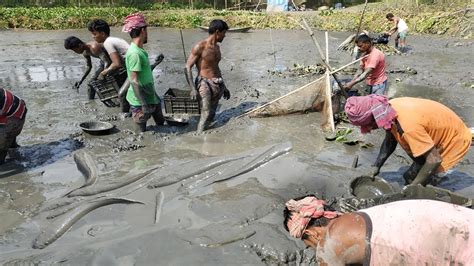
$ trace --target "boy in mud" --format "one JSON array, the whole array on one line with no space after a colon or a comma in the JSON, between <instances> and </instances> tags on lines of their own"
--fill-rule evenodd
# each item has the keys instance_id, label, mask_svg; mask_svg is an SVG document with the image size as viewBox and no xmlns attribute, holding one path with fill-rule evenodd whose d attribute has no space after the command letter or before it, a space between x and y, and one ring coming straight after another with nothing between
<instances>
[{"instance_id":1,"label":"boy in mud","mask_svg":"<svg viewBox=\"0 0 474 266\"><path fill-rule=\"evenodd\" d=\"M345 84L344 83L344 88L349 91L354 85L364 80L366 81L367 86L368 94L377 94L384 95L388 90L388 79L385 73L385 57L383 53L379 50L373 46L371 38L367 35L359 35L356 40L357 45L362 55L368 55L368 57L363 58L360 62L360 69L356 73L351 81Z\"/></svg>"},{"instance_id":2,"label":"boy in mud","mask_svg":"<svg viewBox=\"0 0 474 266\"><path fill-rule=\"evenodd\" d=\"M91 81L97 80L100 73L107 67L111 64L111 60L103 46L103 45L93 41L86 43L74 36L71 36L65 39L64 44L65 49L73 51L78 54L82 54L86 60L86 64L87 68L80 81L76 82L73 88L78 90L80 86L89 74L92 68L92 62L91 57L98 58L100 59L99 66L92 77ZM95 91L92 86L88 83L88 96L90 100L95 99Z\"/></svg>"},{"instance_id":3,"label":"boy in mud","mask_svg":"<svg viewBox=\"0 0 474 266\"><path fill-rule=\"evenodd\" d=\"M0 87L0 165L3 164L10 148L15 148L19 147L16 141L16 137L21 133L24 124L27 111L26 105L24 101L18 97L14 95L11 91Z\"/></svg>"},{"instance_id":4,"label":"boy in mud","mask_svg":"<svg viewBox=\"0 0 474 266\"><path fill-rule=\"evenodd\" d=\"M111 60L111 64L106 68L99 74L98 79L103 79L107 75L113 75L119 86L123 85L127 78L127 74L125 70L125 55L130 45L124 40L116 37L110 37L110 28L106 21L99 19L91 21L88 25L88 29L91 33L94 40L99 43L103 45L109 56ZM130 108L130 107L124 96L119 98L122 112L128 113Z\"/></svg>"},{"instance_id":5,"label":"boy in mud","mask_svg":"<svg viewBox=\"0 0 474 266\"><path fill-rule=\"evenodd\" d=\"M152 70L149 62L148 53L142 48L147 41L148 36L147 31L147 25L142 14L136 13L126 17L124 22L123 31L129 33L132 40L131 44L125 55L126 66L128 77L131 82L131 85L127 92L126 99L131 104L132 118L137 124L141 132L146 131L146 123L151 116L157 125L164 125L164 119L159 98L155 91Z\"/></svg>"},{"instance_id":6,"label":"boy in mud","mask_svg":"<svg viewBox=\"0 0 474 266\"><path fill-rule=\"evenodd\" d=\"M225 85L218 64L221 59L220 44L225 38L226 32L229 28L225 21L219 20L212 20L209 26L209 36L205 39L197 43L193 48L186 64L186 75L187 81L191 88L190 96L192 100L199 99L201 106L201 115L197 130L198 133L202 133L214 119L217 109L219 100L223 96L227 101L230 97L230 93ZM198 70L198 75L193 82L192 68L195 64Z\"/></svg>"},{"instance_id":7,"label":"boy in mud","mask_svg":"<svg viewBox=\"0 0 474 266\"><path fill-rule=\"evenodd\" d=\"M405 200L384 204L350 213L342 214L329 209L324 200L317 199L312 194L304 197L290 200L285 204L284 215L284 227L293 237L303 240L306 245L315 249L318 265L347 265L352 264L373 265L468 265L474 261L474 210L444 202L428 200Z\"/></svg>"},{"instance_id":8,"label":"boy in mud","mask_svg":"<svg viewBox=\"0 0 474 266\"><path fill-rule=\"evenodd\" d=\"M426 185L430 183L436 185L446 175L448 170L457 164L469 150L472 136L470 130L458 116L449 108L437 102L425 99L406 97L396 98L389 101L385 96L378 95L358 96L347 98L345 106L345 111L350 122L355 125L361 127L361 133L367 133L376 128L384 129L386 133L378 156L368 175L373 177L378 174L382 166L395 149L398 143L413 160L411 167L403 174L406 184L417 184Z\"/></svg>"},{"instance_id":9,"label":"boy in mud","mask_svg":"<svg viewBox=\"0 0 474 266\"><path fill-rule=\"evenodd\" d=\"M394 16L392 13L388 13L386 16L387 19L393 23L393 27L386 33L391 36L393 33L397 32L397 35L395 39L395 48L400 50L399 51L403 53L406 52L406 38L408 31L408 27L405 21L399 17Z\"/></svg>"}]
</instances>

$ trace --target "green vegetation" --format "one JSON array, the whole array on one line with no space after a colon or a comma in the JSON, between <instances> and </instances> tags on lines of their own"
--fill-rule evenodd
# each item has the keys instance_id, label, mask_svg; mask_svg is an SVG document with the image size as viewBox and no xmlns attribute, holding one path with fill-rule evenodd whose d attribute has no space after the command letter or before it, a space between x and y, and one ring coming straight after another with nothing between
<instances>
[{"instance_id":1,"label":"green vegetation","mask_svg":"<svg viewBox=\"0 0 474 266\"><path fill-rule=\"evenodd\" d=\"M241 11L225 11L209 9L184 9L167 4L155 4L146 10L142 10L149 24L153 26L179 28L193 28L200 25L207 25L212 19L219 18L228 22L231 27L245 27L250 26L255 29L299 29L297 22L303 16L311 26L319 30L356 32L359 21L361 10L360 6L341 10L332 10L308 12L293 12L268 14L263 12ZM463 9L459 7L441 7L437 5L427 5L407 8L390 6L381 3L369 4L361 27L371 32L381 32L386 31L390 28L390 24L385 18L386 13L391 12L405 19L410 27L410 34L418 33L427 34L442 34L469 38L473 38L471 22L472 9ZM84 28L90 19L99 18L104 19L114 26L120 26L124 17L129 14L139 10L135 8L124 7L96 8L57 7L53 8L0 8L0 28L53 29Z\"/></svg>"}]
</instances>

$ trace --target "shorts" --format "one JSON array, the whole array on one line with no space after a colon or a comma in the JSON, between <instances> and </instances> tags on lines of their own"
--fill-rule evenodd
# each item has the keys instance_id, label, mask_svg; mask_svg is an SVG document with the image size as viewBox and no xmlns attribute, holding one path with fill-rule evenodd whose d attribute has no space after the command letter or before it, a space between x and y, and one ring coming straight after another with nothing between
<instances>
[{"instance_id":1,"label":"shorts","mask_svg":"<svg viewBox=\"0 0 474 266\"><path fill-rule=\"evenodd\" d=\"M383 82L384 83L373 85L367 85L367 89L369 94L386 95L386 93L388 90L388 79Z\"/></svg>"},{"instance_id":2,"label":"shorts","mask_svg":"<svg viewBox=\"0 0 474 266\"><path fill-rule=\"evenodd\" d=\"M150 113L144 113L141 106L131 106L132 115L132 119L137 123L145 123L149 120L153 113L160 111L161 111L161 105L159 104L155 104L151 105L148 105L152 108L152 112Z\"/></svg>"},{"instance_id":3,"label":"shorts","mask_svg":"<svg viewBox=\"0 0 474 266\"><path fill-rule=\"evenodd\" d=\"M399 32L397 36L400 40L405 40L408 32L406 29L405 31Z\"/></svg>"},{"instance_id":4,"label":"shorts","mask_svg":"<svg viewBox=\"0 0 474 266\"><path fill-rule=\"evenodd\" d=\"M9 118L8 119L7 124L3 125L0 126L0 151L5 151L9 149L13 144L15 142L15 138L20 134L23 128L23 126L25 122L25 116L21 119L15 118L16 117L11 117Z\"/></svg>"}]
</instances>

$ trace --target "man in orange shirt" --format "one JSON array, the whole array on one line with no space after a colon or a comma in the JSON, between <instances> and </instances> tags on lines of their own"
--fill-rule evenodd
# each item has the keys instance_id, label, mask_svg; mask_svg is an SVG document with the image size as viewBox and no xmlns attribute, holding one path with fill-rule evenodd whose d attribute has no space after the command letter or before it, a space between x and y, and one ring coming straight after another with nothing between
<instances>
[{"instance_id":1,"label":"man in orange shirt","mask_svg":"<svg viewBox=\"0 0 474 266\"><path fill-rule=\"evenodd\" d=\"M460 161L467 152L471 144L471 133L462 120L449 108L435 101L424 99L405 97L388 100L385 96L375 95L367 95L369 96L349 97L344 108L351 123L361 127L361 133L368 133L371 129L382 128L386 130L386 135L381 147L379 154L370 174L374 176L378 174L382 166L395 149L398 142L414 161L410 168L403 175L407 184L420 184L425 185L436 180L432 178L441 175Z\"/></svg>"},{"instance_id":2,"label":"man in orange shirt","mask_svg":"<svg viewBox=\"0 0 474 266\"><path fill-rule=\"evenodd\" d=\"M351 81L345 84L344 87L346 90L350 90L354 85L364 80L365 80L368 87L368 94L375 94L384 95L388 90L388 86L387 77L385 74L385 58L383 53L372 45L372 39L367 35L359 35L356 41L357 46L362 55L368 55L368 57L362 59L360 65L360 69L356 73Z\"/></svg>"}]
</instances>

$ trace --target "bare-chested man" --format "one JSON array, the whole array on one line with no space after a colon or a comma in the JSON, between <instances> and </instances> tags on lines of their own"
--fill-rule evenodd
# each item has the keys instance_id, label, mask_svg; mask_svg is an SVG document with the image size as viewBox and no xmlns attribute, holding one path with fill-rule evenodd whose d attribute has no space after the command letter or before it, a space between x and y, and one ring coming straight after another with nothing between
<instances>
[{"instance_id":1,"label":"bare-chested man","mask_svg":"<svg viewBox=\"0 0 474 266\"><path fill-rule=\"evenodd\" d=\"M98 58L100 59L100 64L98 68L91 79L91 81L96 80L101 72L107 67L111 64L111 60L103 46L103 45L93 41L86 43L74 36L71 36L65 39L64 44L65 49L73 51L78 54L82 54L86 60L86 64L87 68L80 81L76 82L73 88L77 90L81 85L91 71L92 67L92 62L91 57ZM88 95L89 99L95 99L95 91L89 84L88 89Z\"/></svg>"},{"instance_id":2,"label":"bare-chested man","mask_svg":"<svg viewBox=\"0 0 474 266\"><path fill-rule=\"evenodd\" d=\"M205 130L209 123L213 121L218 105L219 100L223 96L227 101L230 97L230 92L226 87L222 78L221 72L218 65L221 59L221 55L219 43L222 42L225 37L226 32L229 28L225 21L219 20L214 20L210 22L209 31L209 36L205 39L197 43L193 48L186 64L186 78L191 87L191 99L198 99L201 104L201 115L198 127L197 132L201 133ZM192 68L195 64L198 70L198 75L194 82L192 75Z\"/></svg>"}]
</instances>

